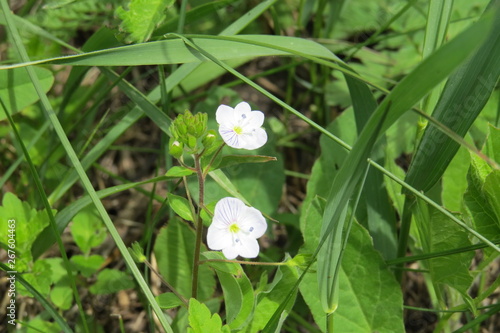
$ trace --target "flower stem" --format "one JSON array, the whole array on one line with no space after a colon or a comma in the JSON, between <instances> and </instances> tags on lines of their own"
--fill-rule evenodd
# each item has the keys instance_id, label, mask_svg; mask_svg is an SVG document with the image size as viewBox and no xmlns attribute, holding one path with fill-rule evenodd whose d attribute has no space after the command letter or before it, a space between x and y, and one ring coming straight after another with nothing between
<instances>
[{"instance_id":1,"label":"flower stem","mask_svg":"<svg viewBox=\"0 0 500 333\"><path fill-rule=\"evenodd\" d=\"M188 301L171 285L165 280L163 278L146 259L144 262L144 263L153 273L157 275L161 282L165 285L182 301L187 308L188 305Z\"/></svg>"},{"instance_id":2,"label":"flower stem","mask_svg":"<svg viewBox=\"0 0 500 333\"><path fill-rule=\"evenodd\" d=\"M225 142L223 142L216 152L215 152L205 170L203 173L203 177L205 178L208 173L209 172L212 165L218 155L222 150L225 145Z\"/></svg>"},{"instance_id":3,"label":"flower stem","mask_svg":"<svg viewBox=\"0 0 500 333\"><path fill-rule=\"evenodd\" d=\"M203 226L202 220L200 215L201 209L204 205L204 186L205 176L201 167L200 162L200 154L195 154L194 159L195 167L198 179L199 187L199 195L198 208L197 213L195 217L196 235L195 249L194 254L192 274L192 288L191 297L196 298L197 296L199 268L200 260L199 261L200 255L201 245Z\"/></svg>"},{"instance_id":4,"label":"flower stem","mask_svg":"<svg viewBox=\"0 0 500 333\"><path fill-rule=\"evenodd\" d=\"M209 259L205 260L199 261L200 264L202 264L210 262L224 262L233 263L244 264L253 265L272 266L276 266L287 265L287 262L255 262L245 261L235 260L215 259Z\"/></svg>"}]
</instances>

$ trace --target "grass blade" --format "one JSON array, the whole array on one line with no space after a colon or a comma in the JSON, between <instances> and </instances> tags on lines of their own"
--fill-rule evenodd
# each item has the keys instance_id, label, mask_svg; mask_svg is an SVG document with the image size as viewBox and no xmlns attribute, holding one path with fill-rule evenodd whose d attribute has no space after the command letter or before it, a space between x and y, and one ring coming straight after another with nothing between
<instances>
[{"instance_id":1,"label":"grass blade","mask_svg":"<svg viewBox=\"0 0 500 333\"><path fill-rule=\"evenodd\" d=\"M500 33L500 14L497 9L494 22L494 28L488 35L486 40L467 63L463 64L450 78L445 86L441 97L433 112L432 116L437 120L462 137L464 137L468 130L483 108L492 92L500 75ZM427 127L408 171L405 181L412 186L422 191L427 191L440 179L448 165L458 150L459 144L442 132L435 125Z\"/></svg>"}]
</instances>

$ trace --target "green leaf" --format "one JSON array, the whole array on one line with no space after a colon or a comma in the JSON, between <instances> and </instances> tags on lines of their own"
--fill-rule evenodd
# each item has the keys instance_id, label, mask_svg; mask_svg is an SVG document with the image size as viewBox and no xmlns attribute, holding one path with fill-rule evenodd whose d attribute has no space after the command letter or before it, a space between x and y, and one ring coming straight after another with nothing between
<instances>
[{"instance_id":1,"label":"green leaf","mask_svg":"<svg viewBox=\"0 0 500 333\"><path fill-rule=\"evenodd\" d=\"M494 170L485 178L484 189L483 187L486 197L496 216L497 226L500 227L500 170Z\"/></svg>"},{"instance_id":2,"label":"green leaf","mask_svg":"<svg viewBox=\"0 0 500 333\"><path fill-rule=\"evenodd\" d=\"M169 309L177 307L183 305L183 303L174 293L170 292L166 292L155 297L159 305L162 309Z\"/></svg>"},{"instance_id":3,"label":"green leaf","mask_svg":"<svg viewBox=\"0 0 500 333\"><path fill-rule=\"evenodd\" d=\"M35 90L27 72L25 69L18 68L2 71L0 71L0 97L10 111L11 114L22 110L39 100L39 98ZM35 72L38 76L40 80L40 84L44 92L47 92L51 88L54 81L54 77L51 71L44 68L34 67ZM4 112L0 112L0 121L6 119Z\"/></svg>"},{"instance_id":4,"label":"green leaf","mask_svg":"<svg viewBox=\"0 0 500 333\"><path fill-rule=\"evenodd\" d=\"M470 246L471 244L466 231L434 208L428 206L424 203L418 200L417 212L414 216L418 226L419 236L424 252L427 253L440 252L457 248ZM469 272L469 268L474 254L473 252L465 252L463 253L438 257L428 260L428 266L434 285L447 285L461 292L462 295L466 295L473 279Z\"/></svg>"},{"instance_id":5,"label":"green leaf","mask_svg":"<svg viewBox=\"0 0 500 333\"><path fill-rule=\"evenodd\" d=\"M84 277L88 278L98 270L105 261L105 260L102 256L98 255L85 256L81 255L73 255L70 260L76 270L80 271L80 272Z\"/></svg>"},{"instance_id":6,"label":"green leaf","mask_svg":"<svg viewBox=\"0 0 500 333\"><path fill-rule=\"evenodd\" d=\"M263 163L271 161L276 161L278 158L270 156L254 155L223 155L221 162L217 166L217 168L222 168L236 165L246 163Z\"/></svg>"},{"instance_id":7,"label":"green leaf","mask_svg":"<svg viewBox=\"0 0 500 333\"><path fill-rule=\"evenodd\" d=\"M441 195L443 204L448 210L455 211L461 211L463 203L463 196L467 186L467 175L470 163L470 154L465 148L461 147L450 163L449 167L446 170L443 175L442 182L442 191Z\"/></svg>"},{"instance_id":8,"label":"green leaf","mask_svg":"<svg viewBox=\"0 0 500 333\"><path fill-rule=\"evenodd\" d=\"M189 325L188 332L193 333L204 333L208 332L219 333L229 333L231 331L227 325L222 326L222 321L219 315L216 313L212 315L206 305L200 302L193 298L191 298L189 302Z\"/></svg>"},{"instance_id":9,"label":"green leaf","mask_svg":"<svg viewBox=\"0 0 500 333\"><path fill-rule=\"evenodd\" d=\"M500 229L498 223L499 219L489 201L488 196L484 189L486 179L491 172L491 168L482 160L475 156L471 156L471 165L467 176L468 186L464 196L464 202L466 206L466 211L471 220L475 230L490 240L498 239L498 235L500 235ZM497 182L491 185L494 186L500 186Z\"/></svg>"},{"instance_id":10,"label":"green leaf","mask_svg":"<svg viewBox=\"0 0 500 333\"><path fill-rule=\"evenodd\" d=\"M89 207L80 211L73 219L73 223L71 226L71 232L75 242L84 254L89 254L92 248L100 245L105 239L107 235L106 228L94 207Z\"/></svg>"},{"instance_id":11,"label":"green leaf","mask_svg":"<svg viewBox=\"0 0 500 333\"><path fill-rule=\"evenodd\" d=\"M193 222L194 220L190 206L189 202L186 198L172 194L168 194L168 201L170 206L174 211L178 215L185 220L187 220Z\"/></svg>"},{"instance_id":12,"label":"green leaf","mask_svg":"<svg viewBox=\"0 0 500 333\"><path fill-rule=\"evenodd\" d=\"M126 40L132 42L143 42L149 39L153 31L165 18L165 10L173 4L175 0L130 0L128 4L128 11L124 10L122 6L119 6L116 10L116 14L122 21L120 28L131 35Z\"/></svg>"},{"instance_id":13,"label":"green leaf","mask_svg":"<svg viewBox=\"0 0 500 333\"><path fill-rule=\"evenodd\" d=\"M288 294L297 281L298 279L298 272L296 267L284 266L279 266L272 283L269 284L264 290L257 294L256 299L256 304L252 321L250 323L244 332L256 332L263 329L280 305L287 297ZM292 299L290 300L281 314L279 323L277 323L271 330L279 332L279 329L293 306L297 291L298 290L294 290ZM286 260L290 258L285 258Z\"/></svg>"},{"instance_id":14,"label":"green leaf","mask_svg":"<svg viewBox=\"0 0 500 333\"><path fill-rule=\"evenodd\" d=\"M154 252L157 260L160 273L180 294L187 298L191 295L192 267L194 256L194 245L196 237L194 231L184 222L175 218L169 220L167 226L161 229L154 246ZM205 264L199 267L199 274L198 299L202 301L209 299L213 294L216 284L213 272ZM206 247L202 244L201 251L207 251Z\"/></svg>"},{"instance_id":15,"label":"green leaf","mask_svg":"<svg viewBox=\"0 0 500 333\"><path fill-rule=\"evenodd\" d=\"M231 329L235 329L242 328L251 320L254 307L254 294L251 282L245 273L240 264L225 262L208 262L207 264L215 270L220 282L223 291L226 313L226 322ZM225 259L221 252L204 252L203 256L208 259Z\"/></svg>"},{"instance_id":16,"label":"green leaf","mask_svg":"<svg viewBox=\"0 0 500 333\"><path fill-rule=\"evenodd\" d=\"M23 276L26 281L31 284L32 287L45 297L49 296L50 288L52 281L52 273L50 264L43 260L38 260L34 263L33 267L29 273L24 273ZM24 286L19 286L18 290L21 295L31 296Z\"/></svg>"},{"instance_id":17,"label":"green leaf","mask_svg":"<svg viewBox=\"0 0 500 333\"><path fill-rule=\"evenodd\" d=\"M32 259L31 248L36 238L49 223L48 214L44 211L37 211L31 208L29 204L20 200L12 192L8 192L3 196L2 206L0 206L0 218L7 226L7 221L14 220L12 230L5 227L0 229L0 241L4 244L10 244L9 241L11 239L15 240L14 249L16 253L15 268L18 272L24 272L32 265L33 257ZM13 231L13 234L9 233L9 229ZM9 237L9 235L14 235L14 237Z\"/></svg>"},{"instance_id":18,"label":"green leaf","mask_svg":"<svg viewBox=\"0 0 500 333\"><path fill-rule=\"evenodd\" d=\"M191 49L180 39L169 39L160 41L130 45L75 55L42 60L10 66L0 66L0 70L7 68L47 63L86 66L131 66L201 62L207 59ZM337 61L338 59L325 47L315 42L301 38L267 35L239 35L233 37L211 36L197 36L191 39L195 44L213 55L219 60L244 59L266 56L291 55L290 52L276 49L277 44L280 48L291 50L299 50L305 54ZM255 44L264 44L267 46L260 46Z\"/></svg>"},{"instance_id":19,"label":"green leaf","mask_svg":"<svg viewBox=\"0 0 500 333\"><path fill-rule=\"evenodd\" d=\"M50 298L51 300L54 304L55 305L62 310L68 310L73 304L73 293L71 287L67 286L55 286L52 290L50 294Z\"/></svg>"},{"instance_id":20,"label":"green leaf","mask_svg":"<svg viewBox=\"0 0 500 333\"><path fill-rule=\"evenodd\" d=\"M339 279L339 306L334 314L334 331L343 332L404 332L403 322L402 295L399 286L390 270L386 266L379 253L374 249L370 236L366 230L358 224L354 222L342 263ZM319 241L319 232L321 227L317 222L323 213L324 200L317 197L304 207L301 216L301 227L304 231L304 245L299 252L306 254L314 251ZM306 275L299 287L301 293L312 313L315 321L322 330L326 331L326 314L318 300L318 282L315 263ZM315 195L312 192L309 196Z\"/></svg>"},{"instance_id":21,"label":"green leaf","mask_svg":"<svg viewBox=\"0 0 500 333\"><path fill-rule=\"evenodd\" d=\"M341 216L346 212L349 201L365 171L367 159L377 138L403 114L410 109L419 101L436 85L448 76L457 67L481 44L482 40L478 36L486 35L491 31L493 15L487 15L435 52L416 67L413 71L400 81L378 107L369 119L339 172L332 183L323 218L321 235L328 235L332 241L326 241L335 245L332 247L324 246L318 256L318 268L320 284L320 298L325 311L332 312L335 308L334 302L337 285L336 281L339 267L338 263L341 253L342 246L341 241L344 221Z\"/></svg>"},{"instance_id":22,"label":"green leaf","mask_svg":"<svg viewBox=\"0 0 500 333\"><path fill-rule=\"evenodd\" d=\"M195 173L196 172L192 170L185 167L179 166L173 166L166 172L165 176L171 178L178 178L191 175Z\"/></svg>"},{"instance_id":23,"label":"green leaf","mask_svg":"<svg viewBox=\"0 0 500 333\"><path fill-rule=\"evenodd\" d=\"M493 13L495 18L493 28L487 35L486 39L469 60L457 69L449 79L444 88L441 96L432 114L434 118L463 138L468 130L480 113L488 100L500 76L500 36L497 32L500 28L499 9ZM426 129L410 166L405 181L418 190L427 191L440 179L448 165L459 148L459 144L435 126L429 124Z\"/></svg>"},{"instance_id":24,"label":"green leaf","mask_svg":"<svg viewBox=\"0 0 500 333\"><path fill-rule=\"evenodd\" d=\"M129 289L134 287L134 283L129 273L120 271L113 269L104 269L98 274L96 283L93 284L89 289L90 292L95 295L113 294L119 291Z\"/></svg>"}]
</instances>

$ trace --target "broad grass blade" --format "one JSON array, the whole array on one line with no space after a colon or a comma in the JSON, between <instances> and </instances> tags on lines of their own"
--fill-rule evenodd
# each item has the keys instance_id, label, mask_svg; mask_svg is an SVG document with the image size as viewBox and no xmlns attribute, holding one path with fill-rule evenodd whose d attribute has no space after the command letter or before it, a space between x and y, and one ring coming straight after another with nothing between
<instances>
[{"instance_id":1,"label":"broad grass blade","mask_svg":"<svg viewBox=\"0 0 500 333\"><path fill-rule=\"evenodd\" d=\"M324 215L321 235L332 234L328 237L338 238L337 234L342 233L344 222L341 218L366 166L366 161L378 136L382 133L402 115L424 97L430 90L454 71L484 40L477 36L487 36L492 29L493 14L484 17L426 59L398 84L394 88L374 112L365 126L351 152L333 182ZM326 249L321 251L318 257L318 272L320 297L324 312L331 313L337 305L333 303L336 277L338 273L338 258L340 251L331 252Z\"/></svg>"},{"instance_id":2,"label":"broad grass blade","mask_svg":"<svg viewBox=\"0 0 500 333\"><path fill-rule=\"evenodd\" d=\"M494 26L481 46L468 61L461 66L450 78L446 84L440 99L433 112L432 116L441 123L459 135L464 137L468 130L483 108L492 92L500 75L500 18L500 14L497 9L494 19ZM405 181L416 189L426 192L440 179L448 165L458 150L459 144L449 137L438 128L433 125L427 127L408 171Z\"/></svg>"}]
</instances>

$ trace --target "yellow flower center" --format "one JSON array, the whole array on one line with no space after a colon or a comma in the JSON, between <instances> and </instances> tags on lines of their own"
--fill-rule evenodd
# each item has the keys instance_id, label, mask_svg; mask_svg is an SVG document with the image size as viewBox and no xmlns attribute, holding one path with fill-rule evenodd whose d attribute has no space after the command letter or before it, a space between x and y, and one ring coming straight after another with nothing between
<instances>
[{"instance_id":1,"label":"yellow flower center","mask_svg":"<svg viewBox=\"0 0 500 333\"><path fill-rule=\"evenodd\" d=\"M235 233L239 232L240 228L239 227L236 223L234 223L229 226L229 230L231 233Z\"/></svg>"},{"instance_id":2,"label":"yellow flower center","mask_svg":"<svg viewBox=\"0 0 500 333\"><path fill-rule=\"evenodd\" d=\"M239 126L235 126L233 129L234 132L239 135L243 133L243 129Z\"/></svg>"}]
</instances>

